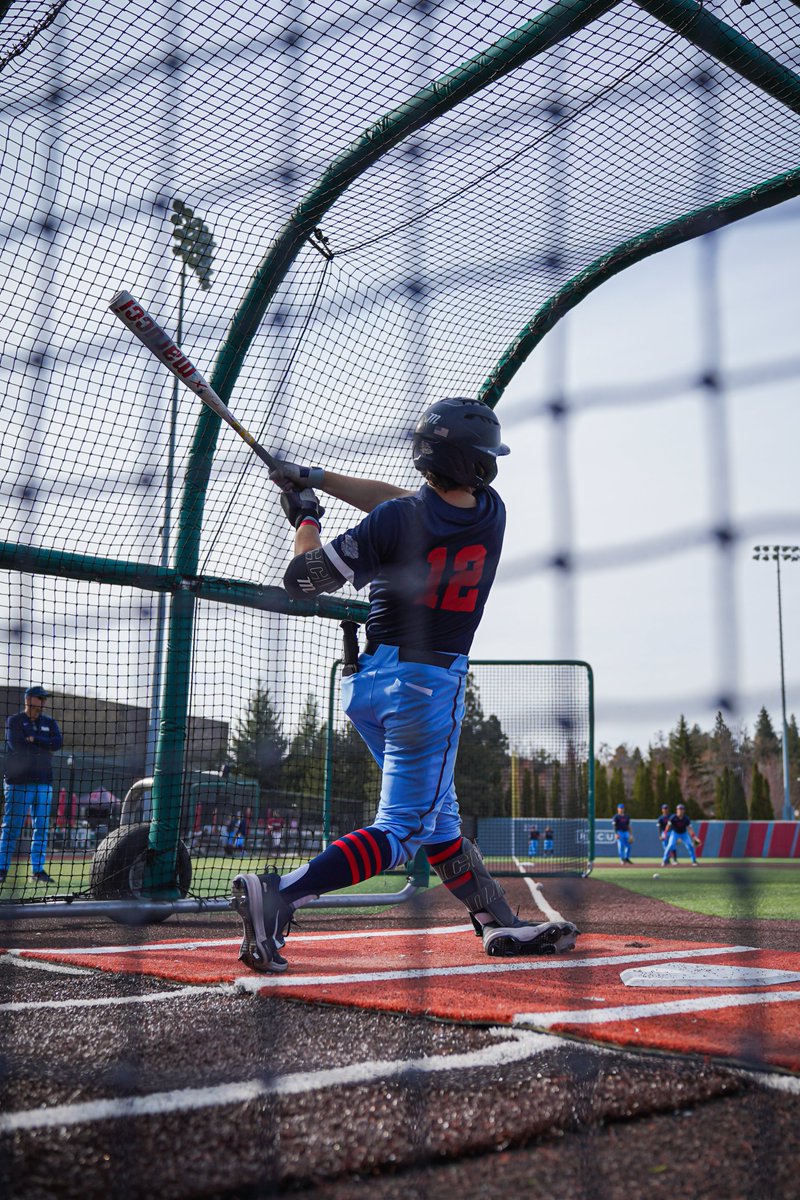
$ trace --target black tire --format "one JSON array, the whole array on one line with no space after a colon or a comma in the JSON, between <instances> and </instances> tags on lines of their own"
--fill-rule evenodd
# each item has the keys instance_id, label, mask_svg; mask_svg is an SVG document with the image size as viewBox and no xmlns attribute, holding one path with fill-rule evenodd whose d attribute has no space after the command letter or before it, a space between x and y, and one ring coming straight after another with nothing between
<instances>
[{"instance_id":1,"label":"black tire","mask_svg":"<svg viewBox=\"0 0 800 1200\"><path fill-rule=\"evenodd\" d=\"M100 900L134 900L145 899L141 890L142 873L147 859L149 835L149 823L130 826L121 826L106 837L93 856L90 880L90 891L93 898ZM184 842L179 840L176 864L176 885L182 898L189 892L192 872L190 854ZM160 924L172 915L168 910L161 914L141 914L138 918L134 911L123 915L109 915L111 920L128 925Z\"/></svg>"}]
</instances>

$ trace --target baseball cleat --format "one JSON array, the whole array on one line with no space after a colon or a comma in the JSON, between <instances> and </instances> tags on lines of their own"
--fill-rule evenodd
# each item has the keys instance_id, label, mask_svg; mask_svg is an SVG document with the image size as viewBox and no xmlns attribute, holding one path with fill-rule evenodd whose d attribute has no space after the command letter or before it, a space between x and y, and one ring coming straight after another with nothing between
<instances>
[{"instance_id":1,"label":"baseball cleat","mask_svg":"<svg viewBox=\"0 0 800 1200\"><path fill-rule=\"evenodd\" d=\"M292 914L288 904L280 900L278 891L279 877L276 873L261 877L254 874L242 874L233 879L231 905L243 922L243 938L238 958L252 969L264 973L286 971L289 962L279 953L284 944L283 934L282 910L286 909L286 922Z\"/></svg>"},{"instance_id":2,"label":"baseball cleat","mask_svg":"<svg viewBox=\"0 0 800 1200\"><path fill-rule=\"evenodd\" d=\"M507 927L492 925L485 926L483 932L483 942L486 953L492 956L509 956L529 954L543 955L561 953L573 949L579 932L573 923L563 921L538 924L523 922Z\"/></svg>"}]
</instances>

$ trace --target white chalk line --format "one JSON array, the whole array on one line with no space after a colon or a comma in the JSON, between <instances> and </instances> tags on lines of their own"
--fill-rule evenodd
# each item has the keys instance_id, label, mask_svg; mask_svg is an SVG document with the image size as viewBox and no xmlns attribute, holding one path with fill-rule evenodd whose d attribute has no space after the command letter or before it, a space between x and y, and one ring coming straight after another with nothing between
<instances>
[{"instance_id":1,"label":"white chalk line","mask_svg":"<svg viewBox=\"0 0 800 1200\"><path fill-rule=\"evenodd\" d=\"M0 1115L0 1136L46 1128L65 1128L112 1119L126 1119L152 1115L164 1117L174 1113L247 1103L263 1097L297 1095L328 1089L382 1082L407 1075L417 1078L452 1071L491 1069L523 1061L569 1044L567 1039L551 1035L501 1028L488 1031L505 1039L498 1044L459 1055L442 1055L416 1059L372 1061L312 1072L295 1072L267 1081L261 1078L203 1088L188 1088L150 1094L60 1105ZM737 1071L738 1075L777 1090L800 1094L800 1080L781 1075L770 1076L762 1072ZM592 1047L582 1042L582 1053L608 1054L615 1052L613 1047ZM632 1055L629 1048L621 1054Z\"/></svg>"},{"instance_id":2,"label":"white chalk line","mask_svg":"<svg viewBox=\"0 0 800 1200\"><path fill-rule=\"evenodd\" d=\"M620 1006L603 1009L555 1011L520 1013L514 1015L513 1026L525 1026L530 1025L540 1028L550 1028L555 1025L594 1025L662 1017L695 1012L703 1012L756 1005L788 1002L800 1000L800 990L741 993L711 997L705 996L645 1004Z\"/></svg>"},{"instance_id":3,"label":"white chalk line","mask_svg":"<svg viewBox=\"0 0 800 1200\"><path fill-rule=\"evenodd\" d=\"M0 956L0 965L16 966L22 968L42 970L51 973L62 974L74 976L96 975L95 971L89 968L62 965L49 962L45 962L23 957L13 952L8 953Z\"/></svg>"},{"instance_id":4,"label":"white chalk line","mask_svg":"<svg viewBox=\"0 0 800 1200\"><path fill-rule=\"evenodd\" d=\"M80 956L116 955L191 950L200 950L217 947L240 946L242 937L200 941L145 943L130 945L112 945L97 947L71 948L38 948L10 949L5 952L11 955L51 954ZM475 933L470 923L451 926L418 929L370 930L329 933L291 933L291 944L301 942L321 942L378 938L415 937L436 936L466 932Z\"/></svg>"},{"instance_id":5,"label":"white chalk line","mask_svg":"<svg viewBox=\"0 0 800 1200\"><path fill-rule=\"evenodd\" d=\"M535 905L549 921L563 922L564 918L549 903L544 896L541 883L535 882L525 871L521 862L516 856L512 856L515 864L531 894Z\"/></svg>"},{"instance_id":6,"label":"white chalk line","mask_svg":"<svg viewBox=\"0 0 800 1200\"><path fill-rule=\"evenodd\" d=\"M552 1035L529 1033L508 1037L513 1031L506 1029L501 1031L506 1041L463 1054L431 1056L427 1058L371 1061L311 1072L298 1072L280 1076L270 1081L260 1078L202 1088L191 1088L133 1096L60 1105L0 1115L0 1134L11 1134L45 1128L62 1128L105 1120L155 1115L163 1116L182 1111L245 1103L264 1097L297 1095L330 1088L377 1083L408 1074L417 1077L445 1072L493 1068L518 1062L564 1045L563 1040Z\"/></svg>"},{"instance_id":7,"label":"white chalk line","mask_svg":"<svg viewBox=\"0 0 800 1200\"><path fill-rule=\"evenodd\" d=\"M111 997L73 998L54 1000L38 1000L7 1002L0 1005L0 1012L26 1012L35 1010L58 1009L56 1010L84 1009L141 1004L184 999L206 994L232 995L242 991L231 984L215 984L213 985L194 985L172 990Z\"/></svg>"},{"instance_id":8,"label":"white chalk line","mask_svg":"<svg viewBox=\"0 0 800 1200\"><path fill-rule=\"evenodd\" d=\"M608 955L585 958L562 956L547 956L511 961L505 959L488 963L424 968L410 968L381 971L359 971L335 974L294 975L290 972L279 975L250 975L237 978L235 985L244 991L257 991L261 989L311 987L419 979L431 979L488 974L503 974L521 971L555 971L611 966L668 959L672 960L753 952L755 947L735 946L675 951L662 951L623 955Z\"/></svg>"}]
</instances>

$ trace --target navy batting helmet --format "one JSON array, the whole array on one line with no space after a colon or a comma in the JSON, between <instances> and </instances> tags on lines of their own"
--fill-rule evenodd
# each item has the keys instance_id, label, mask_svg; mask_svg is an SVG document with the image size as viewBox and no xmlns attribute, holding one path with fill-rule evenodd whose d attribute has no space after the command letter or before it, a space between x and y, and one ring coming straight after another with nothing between
<instances>
[{"instance_id":1,"label":"navy batting helmet","mask_svg":"<svg viewBox=\"0 0 800 1200\"><path fill-rule=\"evenodd\" d=\"M509 454L509 448L501 442L500 422L491 408L478 400L456 397L443 399L431 405L421 417L414 431L412 449L413 461L417 470L423 473L430 472L450 480L464 487L479 487L492 481L497 473L497 457Z\"/></svg>"},{"instance_id":2,"label":"navy batting helmet","mask_svg":"<svg viewBox=\"0 0 800 1200\"><path fill-rule=\"evenodd\" d=\"M45 700L49 697L49 693L41 686L33 686L26 689L24 695L25 699L32 698L37 698Z\"/></svg>"}]
</instances>

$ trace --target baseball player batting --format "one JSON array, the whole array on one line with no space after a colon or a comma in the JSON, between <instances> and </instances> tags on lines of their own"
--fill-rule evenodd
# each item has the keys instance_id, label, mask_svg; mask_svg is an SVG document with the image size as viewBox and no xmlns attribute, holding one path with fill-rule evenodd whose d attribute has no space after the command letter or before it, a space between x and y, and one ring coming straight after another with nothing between
<instances>
[{"instance_id":1,"label":"baseball player batting","mask_svg":"<svg viewBox=\"0 0 800 1200\"><path fill-rule=\"evenodd\" d=\"M288 594L297 599L337 590L349 581L358 590L370 584L366 644L353 672L342 679L343 706L382 770L381 798L373 824L341 837L309 863L289 873L242 874L234 880L232 902L245 927L239 958L255 971L279 972L289 965L282 953L293 912L319 895L355 884L410 859L420 847L450 892L465 905L488 955L555 953L573 948L578 931L570 921L526 922L517 917L486 867L477 846L463 835L454 782L454 769L464 708L468 655L496 573L505 527L505 507L491 484L497 473L499 457L507 454L497 417L489 407L471 399L451 398L434 403L419 419L412 440L413 464L425 479L418 491L408 491L383 482L340 475L321 468L281 462L269 474L283 490L280 503L294 532L294 554L283 579ZM368 514L362 521L324 545L320 538L322 510L313 489L319 488Z\"/></svg>"}]
</instances>

